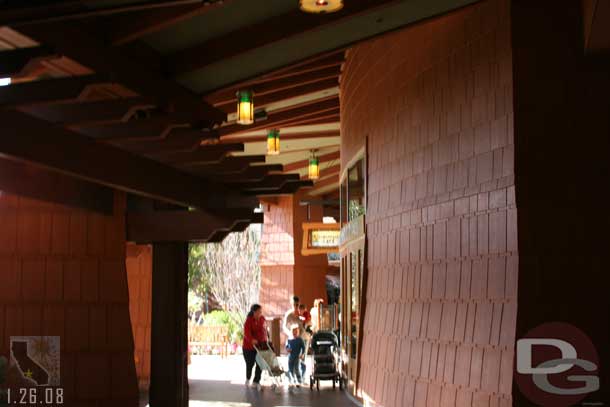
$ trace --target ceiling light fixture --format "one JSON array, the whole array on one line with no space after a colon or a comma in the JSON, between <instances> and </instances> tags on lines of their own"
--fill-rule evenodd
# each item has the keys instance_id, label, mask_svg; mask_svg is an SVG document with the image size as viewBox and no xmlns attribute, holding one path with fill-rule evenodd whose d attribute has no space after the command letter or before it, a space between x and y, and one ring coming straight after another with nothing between
<instances>
[{"instance_id":1,"label":"ceiling light fixture","mask_svg":"<svg viewBox=\"0 0 610 407\"><path fill-rule=\"evenodd\" d=\"M272 129L268 131L267 140L267 155L280 155L280 133L279 129Z\"/></svg>"},{"instance_id":2,"label":"ceiling light fixture","mask_svg":"<svg viewBox=\"0 0 610 407\"><path fill-rule=\"evenodd\" d=\"M253 94L251 90L241 90L236 93L237 99L237 123L243 125L251 125L254 121L254 111Z\"/></svg>"},{"instance_id":3,"label":"ceiling light fixture","mask_svg":"<svg viewBox=\"0 0 610 407\"><path fill-rule=\"evenodd\" d=\"M310 13L330 13L338 11L343 8L343 0L300 0L299 4L301 10Z\"/></svg>"},{"instance_id":4,"label":"ceiling light fixture","mask_svg":"<svg viewBox=\"0 0 610 407\"><path fill-rule=\"evenodd\" d=\"M309 179L312 180L316 180L319 178L320 174L320 164L319 159L316 155L315 150L311 150L311 155L309 161L308 171Z\"/></svg>"}]
</instances>

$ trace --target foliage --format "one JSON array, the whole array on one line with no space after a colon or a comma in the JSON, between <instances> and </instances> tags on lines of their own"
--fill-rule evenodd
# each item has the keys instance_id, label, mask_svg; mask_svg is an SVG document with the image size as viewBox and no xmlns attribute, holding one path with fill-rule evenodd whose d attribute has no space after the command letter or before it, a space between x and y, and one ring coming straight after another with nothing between
<instances>
[{"instance_id":1,"label":"foliage","mask_svg":"<svg viewBox=\"0 0 610 407\"><path fill-rule=\"evenodd\" d=\"M242 326L251 305L257 302L260 286L260 267L258 263L261 231L259 226L251 226L242 232L229 234L222 243L195 244L191 245L189 263L189 286L196 296L204 297L205 290L201 291L201 287L207 288L218 301L224 310L228 311L230 317L238 327Z\"/></svg>"},{"instance_id":2,"label":"foliage","mask_svg":"<svg viewBox=\"0 0 610 407\"><path fill-rule=\"evenodd\" d=\"M237 323L239 317L228 312L223 310L216 310L204 315L202 323L205 326L228 326L228 335L232 342L239 342L243 337L242 326Z\"/></svg>"}]
</instances>

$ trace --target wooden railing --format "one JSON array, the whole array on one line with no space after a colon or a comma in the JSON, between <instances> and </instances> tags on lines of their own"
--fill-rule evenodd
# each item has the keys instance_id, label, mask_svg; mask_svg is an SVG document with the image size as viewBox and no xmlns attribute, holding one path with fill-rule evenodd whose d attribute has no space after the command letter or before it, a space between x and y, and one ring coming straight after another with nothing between
<instances>
[{"instance_id":1,"label":"wooden railing","mask_svg":"<svg viewBox=\"0 0 610 407\"><path fill-rule=\"evenodd\" d=\"M218 348L220 354L223 358L227 356L229 343L228 330L228 326L213 326L191 325L189 327L189 345L192 354L201 354L205 352L206 348Z\"/></svg>"}]
</instances>

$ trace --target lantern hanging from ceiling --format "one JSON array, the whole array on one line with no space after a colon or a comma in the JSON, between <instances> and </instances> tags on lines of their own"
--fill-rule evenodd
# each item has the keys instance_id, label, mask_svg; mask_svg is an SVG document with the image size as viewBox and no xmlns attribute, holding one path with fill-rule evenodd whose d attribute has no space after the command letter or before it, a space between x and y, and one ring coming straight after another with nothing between
<instances>
[{"instance_id":1,"label":"lantern hanging from ceiling","mask_svg":"<svg viewBox=\"0 0 610 407\"><path fill-rule=\"evenodd\" d=\"M279 129L272 129L268 131L267 138L267 155L278 155L280 152L280 133Z\"/></svg>"},{"instance_id":2,"label":"lantern hanging from ceiling","mask_svg":"<svg viewBox=\"0 0 610 407\"><path fill-rule=\"evenodd\" d=\"M319 158L316 156L315 151L312 151L309 161L308 171L309 179L312 180L316 180L319 178L320 174L320 167Z\"/></svg>"},{"instance_id":3,"label":"lantern hanging from ceiling","mask_svg":"<svg viewBox=\"0 0 610 407\"><path fill-rule=\"evenodd\" d=\"M301 10L309 13L330 13L338 11L343 8L343 0L300 0L299 4Z\"/></svg>"},{"instance_id":4,"label":"lantern hanging from ceiling","mask_svg":"<svg viewBox=\"0 0 610 407\"><path fill-rule=\"evenodd\" d=\"M241 90L237 92L237 123L243 125L248 125L254 123L254 110L253 95L252 91L248 90Z\"/></svg>"}]
</instances>

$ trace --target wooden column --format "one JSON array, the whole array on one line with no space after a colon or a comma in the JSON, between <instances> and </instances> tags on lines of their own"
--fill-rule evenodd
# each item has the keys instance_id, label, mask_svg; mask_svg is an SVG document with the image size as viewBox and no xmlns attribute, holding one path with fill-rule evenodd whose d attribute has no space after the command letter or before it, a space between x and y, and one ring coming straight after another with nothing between
<instances>
[{"instance_id":1,"label":"wooden column","mask_svg":"<svg viewBox=\"0 0 610 407\"><path fill-rule=\"evenodd\" d=\"M154 243L153 248L152 307L151 361L150 407L188 407L187 350L187 306L188 286L187 282L188 268L188 242L178 243Z\"/></svg>"}]
</instances>

